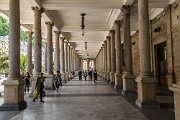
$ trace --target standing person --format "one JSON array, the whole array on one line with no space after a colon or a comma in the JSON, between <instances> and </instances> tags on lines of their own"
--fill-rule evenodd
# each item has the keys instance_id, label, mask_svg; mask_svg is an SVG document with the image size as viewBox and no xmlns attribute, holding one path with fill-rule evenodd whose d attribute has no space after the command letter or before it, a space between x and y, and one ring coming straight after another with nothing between
<instances>
[{"instance_id":1,"label":"standing person","mask_svg":"<svg viewBox=\"0 0 180 120\"><path fill-rule=\"evenodd\" d=\"M90 70L89 73L90 80L92 81L92 70Z\"/></svg>"},{"instance_id":2,"label":"standing person","mask_svg":"<svg viewBox=\"0 0 180 120\"><path fill-rule=\"evenodd\" d=\"M40 102L45 102L42 100L43 94L44 90L43 92L44 86L45 76L44 78L43 73L41 73L41 74L37 79L35 89L37 89L38 93L39 95L40 93ZM35 102L35 99L32 100Z\"/></svg>"},{"instance_id":3,"label":"standing person","mask_svg":"<svg viewBox=\"0 0 180 120\"><path fill-rule=\"evenodd\" d=\"M24 77L25 83L24 91L26 95L26 91L27 89L27 94L29 94L30 81L30 76L29 72L27 72L27 76Z\"/></svg>"},{"instance_id":4,"label":"standing person","mask_svg":"<svg viewBox=\"0 0 180 120\"><path fill-rule=\"evenodd\" d=\"M57 87L59 90L59 86L62 86L62 80L60 71L57 71L57 76L56 74L57 82Z\"/></svg>"},{"instance_id":5,"label":"standing person","mask_svg":"<svg viewBox=\"0 0 180 120\"><path fill-rule=\"evenodd\" d=\"M72 75L72 79L74 79L74 78L75 73L73 69L71 73Z\"/></svg>"},{"instance_id":6,"label":"standing person","mask_svg":"<svg viewBox=\"0 0 180 120\"><path fill-rule=\"evenodd\" d=\"M96 83L97 79L97 73L95 69L94 70L93 74L94 78L94 83Z\"/></svg>"},{"instance_id":7,"label":"standing person","mask_svg":"<svg viewBox=\"0 0 180 120\"><path fill-rule=\"evenodd\" d=\"M86 82L87 74L86 70L85 69L84 76Z\"/></svg>"},{"instance_id":8,"label":"standing person","mask_svg":"<svg viewBox=\"0 0 180 120\"><path fill-rule=\"evenodd\" d=\"M52 83L53 90L57 90L58 93L58 89L57 78L55 74L53 74Z\"/></svg>"},{"instance_id":9,"label":"standing person","mask_svg":"<svg viewBox=\"0 0 180 120\"><path fill-rule=\"evenodd\" d=\"M82 78L82 73L81 69L78 73L79 79L80 81Z\"/></svg>"}]
</instances>

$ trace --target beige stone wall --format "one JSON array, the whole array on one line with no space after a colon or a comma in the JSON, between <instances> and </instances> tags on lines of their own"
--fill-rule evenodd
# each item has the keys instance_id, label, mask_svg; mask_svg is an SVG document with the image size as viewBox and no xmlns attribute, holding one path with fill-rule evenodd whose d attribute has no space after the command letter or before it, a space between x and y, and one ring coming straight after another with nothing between
<instances>
[{"instance_id":1,"label":"beige stone wall","mask_svg":"<svg viewBox=\"0 0 180 120\"><path fill-rule=\"evenodd\" d=\"M136 76L134 77L138 77L140 73L140 63L139 65L140 61L139 63L140 59L139 56L140 58L139 53L139 32L138 31L131 37L132 47L132 60L133 74Z\"/></svg>"},{"instance_id":2,"label":"beige stone wall","mask_svg":"<svg viewBox=\"0 0 180 120\"><path fill-rule=\"evenodd\" d=\"M174 58L174 66L175 76L178 77L180 76L180 54L179 56L180 48L180 42L178 38L178 20L177 15L178 17L178 10L176 2L172 7L172 13L171 11L172 15L171 13L172 19L172 31L173 35L172 33L173 44L174 48L173 46ZM177 79L176 80L177 82Z\"/></svg>"}]
</instances>

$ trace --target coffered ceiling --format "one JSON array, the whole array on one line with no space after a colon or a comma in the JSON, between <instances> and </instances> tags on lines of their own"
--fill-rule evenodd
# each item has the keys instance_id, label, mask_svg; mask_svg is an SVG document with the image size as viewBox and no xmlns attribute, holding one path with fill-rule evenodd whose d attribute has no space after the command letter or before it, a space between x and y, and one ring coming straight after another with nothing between
<instances>
[{"instance_id":1,"label":"coffered ceiling","mask_svg":"<svg viewBox=\"0 0 180 120\"><path fill-rule=\"evenodd\" d=\"M21 26L25 31L29 30L33 31L34 15L30 7L36 6L40 6L46 11L42 15L42 38L45 39L47 38L45 21L52 21L55 25L52 30L58 30L62 31L62 35L66 38L75 49L79 55L83 58L87 58L87 54L85 50L85 42L87 42L87 51L89 54L89 58L94 59L99 51L106 37L109 33L109 30L114 28L113 24L114 20L120 20L124 17L120 9L124 5L133 5L131 12L131 29L132 35L138 28L138 17L137 10L138 12L137 5L138 7L137 0L20 0L20 12ZM174 2L176 0L149 0L149 13L151 20L158 14L170 3ZM0 11L8 16L9 4L9 0L0 0ZM84 26L85 24L85 34L83 37L81 34L81 13L85 13ZM121 29L122 38L123 41L123 29Z\"/></svg>"}]
</instances>

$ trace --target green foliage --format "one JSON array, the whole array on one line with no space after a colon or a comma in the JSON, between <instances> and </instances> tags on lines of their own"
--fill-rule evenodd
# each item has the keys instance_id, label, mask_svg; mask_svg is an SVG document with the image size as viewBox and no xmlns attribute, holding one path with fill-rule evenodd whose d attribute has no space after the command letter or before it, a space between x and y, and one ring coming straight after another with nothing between
<instances>
[{"instance_id":1,"label":"green foliage","mask_svg":"<svg viewBox=\"0 0 180 120\"><path fill-rule=\"evenodd\" d=\"M1 74L6 73L7 72L9 68L8 61L9 59L7 55L3 53L0 52L0 70Z\"/></svg>"},{"instance_id":2,"label":"green foliage","mask_svg":"<svg viewBox=\"0 0 180 120\"><path fill-rule=\"evenodd\" d=\"M26 56L22 54L20 57L20 67L21 73L23 76L26 71L27 65L27 56Z\"/></svg>"},{"instance_id":3,"label":"green foliage","mask_svg":"<svg viewBox=\"0 0 180 120\"><path fill-rule=\"evenodd\" d=\"M0 36L5 36L9 34L9 26L7 22L4 18L0 16Z\"/></svg>"},{"instance_id":4,"label":"green foliage","mask_svg":"<svg viewBox=\"0 0 180 120\"><path fill-rule=\"evenodd\" d=\"M26 32L25 32L22 30L20 30L20 40L22 41L26 41L27 43L27 36Z\"/></svg>"}]
</instances>

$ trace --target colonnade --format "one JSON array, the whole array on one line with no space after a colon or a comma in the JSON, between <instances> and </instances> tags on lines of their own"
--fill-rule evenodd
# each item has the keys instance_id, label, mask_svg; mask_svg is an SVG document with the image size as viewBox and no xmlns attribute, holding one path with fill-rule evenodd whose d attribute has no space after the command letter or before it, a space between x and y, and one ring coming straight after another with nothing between
<instances>
[{"instance_id":1,"label":"colonnade","mask_svg":"<svg viewBox=\"0 0 180 120\"><path fill-rule=\"evenodd\" d=\"M156 100L155 87L156 81L154 77L152 76L151 72L150 39L148 5L148 0L138 0L138 17L139 39L140 69L140 73L139 77L135 80L132 69L132 50L130 28L130 14L131 6L123 6L121 10L122 10L123 14L123 20L118 20L114 21L115 30L110 30L108 35L104 43L99 51L94 63L95 67L94 67L103 78L117 89L122 89L122 92L125 96L129 93L135 93L134 86L136 80L137 84L137 91L138 97L136 103L140 108L151 106L159 107ZM8 79L3 82L4 87L4 103L1 105L0 110L18 110L26 108L27 104L24 100L24 93L23 89L24 85L24 81L21 79L20 70L20 11L19 0L10 0L9 3L9 57L9 72ZM64 37L60 37L60 31L54 31L55 39L55 60L54 71L61 71L62 79L65 81L69 80L70 78L71 71L74 70L76 74L82 66L81 59L72 46L68 42ZM42 71L42 50L41 21L41 15L43 11L41 7L32 7L34 14L34 69L33 74L32 71L32 37L33 31L27 31L28 43L28 67L27 71L33 75L32 80L32 93L35 88L36 79ZM45 70L47 78L46 85L50 87L51 86L50 82L53 74L53 64L52 66L53 58L52 54L53 40L53 23L50 21L46 22L47 28L47 43L45 43L46 48L45 53ZM175 108L178 108L180 105L178 101L179 98L180 84L178 83L173 85L171 89L175 94ZM123 58L122 55L121 32L121 27L123 27L124 35L124 54ZM176 109L175 111L177 120L180 116L180 110ZM125 70L126 71L122 72L122 65L124 56L125 65ZM179 9L180 12L180 6ZM179 26L180 29L180 23Z\"/></svg>"},{"instance_id":2,"label":"colonnade","mask_svg":"<svg viewBox=\"0 0 180 120\"><path fill-rule=\"evenodd\" d=\"M148 7L148 1L146 0L138 0L138 10L139 22L138 20L139 26L139 38L140 60L140 73L139 77L135 80L135 76L133 75L132 62L132 46L131 41L130 20L130 16L131 6L124 6L120 9L123 13L123 19L121 20L115 20L113 29L109 31L109 35L106 38L106 39L95 60L96 62L96 67L98 72L103 78L106 81L113 85L115 89L122 89L122 94L126 95L131 94L136 94L135 89L135 81L137 82L137 86L138 88L137 92L138 96L137 100L135 101L138 106L142 108L144 107L151 106L159 107L156 100L155 89L155 78L151 75L150 48L150 36ZM124 56L122 56L121 32L121 28L123 32L124 30L124 39L123 37L124 43L123 42L124 49ZM125 71L122 72L122 66L123 60L124 58L125 66ZM145 12L140 12L143 11Z\"/></svg>"},{"instance_id":3,"label":"colonnade","mask_svg":"<svg viewBox=\"0 0 180 120\"><path fill-rule=\"evenodd\" d=\"M22 80L20 72L20 11L19 0L15 1L14 0L10 0L9 4L10 8L9 13L9 31L10 29L9 38L9 74L7 80L3 82L4 86L4 102L0 108L0 110L18 110L26 108L27 104L24 100L24 80ZM64 81L70 80L71 75L71 71L74 70L77 76L77 74L79 69L81 69L81 59L74 49L70 44L64 37L60 37L60 31L51 31L53 30L53 26L54 24L50 21L45 23L47 26L47 41L45 44L45 61L44 61L46 80L46 85L47 87L51 87L51 80L54 73L53 71L61 71L61 76ZM34 55L34 61L32 61L32 38L33 32L31 31L27 31L27 42L28 40L27 49L27 53L28 57L27 64L27 70L30 74L34 74L33 75L31 79L31 91L33 92L35 88L36 80L42 71L42 50L41 21L41 15L43 12L42 8L38 7L31 7L34 12L34 52L33 57ZM55 36L55 40L54 65L54 70L53 69L53 35ZM32 63L34 63L34 70L32 73Z\"/></svg>"}]
</instances>

